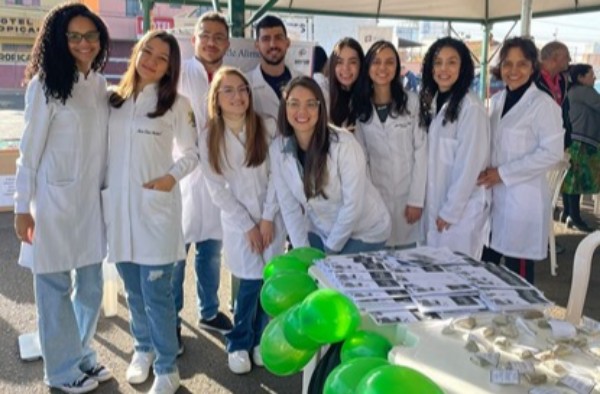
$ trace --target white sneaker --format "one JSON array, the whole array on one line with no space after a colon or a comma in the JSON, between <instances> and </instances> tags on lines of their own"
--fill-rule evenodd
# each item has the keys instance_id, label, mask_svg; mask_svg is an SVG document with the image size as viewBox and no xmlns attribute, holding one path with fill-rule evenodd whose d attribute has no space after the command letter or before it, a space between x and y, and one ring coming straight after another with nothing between
<instances>
[{"instance_id":1,"label":"white sneaker","mask_svg":"<svg viewBox=\"0 0 600 394\"><path fill-rule=\"evenodd\" d=\"M238 374L243 374L247 373L251 371L251 365L250 358L248 352L244 350L236 351L228 354L228 364L229 368L233 373Z\"/></svg>"},{"instance_id":2,"label":"white sneaker","mask_svg":"<svg viewBox=\"0 0 600 394\"><path fill-rule=\"evenodd\" d=\"M152 386L148 394L174 394L180 386L180 377L178 371L172 373L161 375L156 375Z\"/></svg>"},{"instance_id":3,"label":"white sneaker","mask_svg":"<svg viewBox=\"0 0 600 394\"><path fill-rule=\"evenodd\" d=\"M140 384L146 381L148 377L150 369L155 358L155 354L150 352L139 352L135 351L130 364L127 369L126 373L126 377L127 381L131 384Z\"/></svg>"},{"instance_id":4,"label":"white sneaker","mask_svg":"<svg viewBox=\"0 0 600 394\"><path fill-rule=\"evenodd\" d=\"M258 346L253 347L252 358L254 365L255 365L259 367L263 367L265 365L264 364L261 353L260 352L260 347Z\"/></svg>"}]
</instances>

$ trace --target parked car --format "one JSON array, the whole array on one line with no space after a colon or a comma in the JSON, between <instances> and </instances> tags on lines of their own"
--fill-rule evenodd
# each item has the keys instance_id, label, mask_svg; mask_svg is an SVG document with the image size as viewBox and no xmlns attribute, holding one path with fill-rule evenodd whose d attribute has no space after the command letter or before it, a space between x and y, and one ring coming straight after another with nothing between
<instances>
[{"instance_id":1,"label":"parked car","mask_svg":"<svg viewBox=\"0 0 600 394\"><path fill-rule=\"evenodd\" d=\"M497 92L502 90L505 86L501 80L497 79L492 75L490 75L490 79L488 87L489 97L493 96ZM471 90L475 92L475 93L479 93L480 79L479 74L476 74L473 81L471 85Z\"/></svg>"}]
</instances>

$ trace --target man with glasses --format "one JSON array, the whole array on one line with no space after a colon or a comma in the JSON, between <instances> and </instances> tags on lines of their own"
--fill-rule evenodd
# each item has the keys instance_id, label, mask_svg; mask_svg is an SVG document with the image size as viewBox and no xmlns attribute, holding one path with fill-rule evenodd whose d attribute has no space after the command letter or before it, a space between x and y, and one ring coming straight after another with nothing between
<instances>
[{"instance_id":1,"label":"man with glasses","mask_svg":"<svg viewBox=\"0 0 600 394\"><path fill-rule=\"evenodd\" d=\"M182 217L186 251L193 242L195 246L195 260L196 286L200 319L199 328L216 331L224 334L231 330L232 326L231 320L223 313L219 311L218 291L220 279L220 265L222 242L220 211L212 201L205 183L201 168L198 166L193 173L181 180L183 207ZM214 73L218 70L229 47L229 30L226 19L216 12L208 12L201 15L196 25L192 40L195 56L183 62L179 89L181 93L189 98L194 111L196 124L199 136L206 132L207 114L207 96ZM185 261L178 261L175 266L173 274L173 290L178 315L177 322L177 329L179 344L179 354L183 353L183 343L181 339L181 319L179 315L183 307L183 286L185 271ZM205 139L199 137L200 141Z\"/></svg>"},{"instance_id":2,"label":"man with glasses","mask_svg":"<svg viewBox=\"0 0 600 394\"><path fill-rule=\"evenodd\" d=\"M255 46L260 55L260 64L249 73L248 77L253 90L254 109L263 119L267 128L271 131L275 130L282 90L292 78L300 75L285 65L285 57L291 41L287 38L287 30L282 20L272 15L267 15L256 24L256 37Z\"/></svg>"}]
</instances>

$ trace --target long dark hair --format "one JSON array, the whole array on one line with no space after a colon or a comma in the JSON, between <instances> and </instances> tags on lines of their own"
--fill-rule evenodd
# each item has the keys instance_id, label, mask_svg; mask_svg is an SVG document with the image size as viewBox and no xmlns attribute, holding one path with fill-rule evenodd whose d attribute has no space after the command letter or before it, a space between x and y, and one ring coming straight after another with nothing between
<instances>
[{"instance_id":1,"label":"long dark hair","mask_svg":"<svg viewBox=\"0 0 600 394\"><path fill-rule=\"evenodd\" d=\"M267 132L263 124L262 118L256 114L253 108L253 102L252 91L249 83L247 79L239 69L231 67L222 66L215 74L211 83L208 95L208 129L209 131L207 140L208 150L208 160L211 167L217 174L223 174L223 164L227 162L225 143L225 123L218 102L218 96L221 85L224 78L229 75L233 75L237 76L241 79L248 89L249 97L249 105L245 115L245 124L247 136L245 147L245 165L248 167L256 167L262 164L267 157L268 149Z\"/></svg>"},{"instance_id":2,"label":"long dark hair","mask_svg":"<svg viewBox=\"0 0 600 394\"><path fill-rule=\"evenodd\" d=\"M130 97L135 94L139 81L139 76L136 70L136 62L140 52L148 42L155 38L157 38L168 44L170 50L169 55L169 65L165 74L158 83L158 96L157 105L155 111L147 114L148 118L155 118L164 115L173 105L177 97L177 86L179 78L181 63L181 56L178 43L174 36L163 30L151 30L144 35L136 44L133 48L128 67L114 93L110 94L110 105L118 109Z\"/></svg>"},{"instance_id":3,"label":"long dark hair","mask_svg":"<svg viewBox=\"0 0 600 394\"><path fill-rule=\"evenodd\" d=\"M109 35L107 27L101 19L84 5L79 3L66 3L58 5L51 9L44 20L31 52L31 58L25 70L24 83L28 83L36 74L43 83L46 100L51 98L58 99L64 104L71 95L74 84L78 81L79 75L74 57L70 53L66 35L68 26L72 19L79 16L87 18L93 23L100 34L99 40L100 46L100 51L93 61L91 67L93 71L102 71L108 59L109 47Z\"/></svg>"},{"instance_id":4,"label":"long dark hair","mask_svg":"<svg viewBox=\"0 0 600 394\"><path fill-rule=\"evenodd\" d=\"M474 64L469 50L465 44L461 41L450 37L444 37L433 43L427 52L423 61L422 72L422 87L420 93L420 125L428 127L432 120L431 108L433 99L438 90L438 86L433 77L434 61L442 48L447 47L456 50L460 58L461 63L458 79L451 89L451 94L447 108L444 115L443 124L455 122L458 117L460 103L466 94L467 94L474 77Z\"/></svg>"},{"instance_id":5,"label":"long dark hair","mask_svg":"<svg viewBox=\"0 0 600 394\"><path fill-rule=\"evenodd\" d=\"M278 116L278 129L283 136L292 138L296 140L295 132L287 117L286 104L286 100L289 95L295 88L300 87L310 90L319 102L319 113L317 122L306 154L306 158L303 182L305 194L308 200L313 197L321 196L327 198L324 189L328 180L327 175L327 160L330 144L330 140L335 133L328 127L326 107L324 100L324 96L318 84L311 78L304 76L300 76L291 80L284 89Z\"/></svg>"},{"instance_id":6,"label":"long dark hair","mask_svg":"<svg viewBox=\"0 0 600 394\"><path fill-rule=\"evenodd\" d=\"M336 43L331 54L329 62L329 91L330 101L329 112L330 122L340 127L354 124L356 120L356 116L353 107L352 99L355 95L357 83L355 82L350 88L349 94L341 94L341 91L344 89L336 78L335 69L339 59L339 55L344 48L348 47L356 52L359 60L360 65L359 72L362 68L364 63L364 53L360 44L354 38L346 37Z\"/></svg>"},{"instance_id":7,"label":"long dark hair","mask_svg":"<svg viewBox=\"0 0 600 394\"><path fill-rule=\"evenodd\" d=\"M390 84L390 89L392 100L392 104L390 114L391 117L396 117L401 114L405 114L408 112L406 107L408 98L402 86L400 71L401 67L399 56L394 46L390 41L380 40L374 43L369 49L365 57L364 67L361 69L360 76L358 80L356 110L358 119L362 122L368 122L371 118L374 111L371 99L373 95L373 84L369 74L369 70L377 54L386 49L390 49L393 53L396 60L396 72Z\"/></svg>"}]
</instances>

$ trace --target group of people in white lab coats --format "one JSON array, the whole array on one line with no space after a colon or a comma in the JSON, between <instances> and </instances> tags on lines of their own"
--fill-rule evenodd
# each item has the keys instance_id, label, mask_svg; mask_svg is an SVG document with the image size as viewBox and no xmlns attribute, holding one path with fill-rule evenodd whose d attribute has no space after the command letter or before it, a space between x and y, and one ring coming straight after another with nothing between
<instances>
[{"instance_id":1,"label":"group of people in white lab coats","mask_svg":"<svg viewBox=\"0 0 600 394\"><path fill-rule=\"evenodd\" d=\"M135 350L125 378L134 385L147 380L151 366L156 377L150 393L174 393L180 385L176 357L183 352L180 317L184 264L190 244L195 246L200 325L226 333L229 370L240 375L263 363L257 346L268 318L259 304L263 266L274 256L284 252L286 235L294 247L313 246L330 253L351 253L417 245L445 246L479 260L492 232L489 253L504 255L508 266L512 260L545 258L549 196L544 174L562 155L562 130L559 107L530 83L537 70L537 51L531 40L516 38L505 42L498 69L508 88L492 101L491 125L482 102L468 90L475 72L468 48L461 42L448 37L436 41L425 55L420 96L402 89L399 56L391 42L376 41L366 54L352 37L339 40L330 57L328 89L287 67L284 61L290 43L282 20L269 14L256 26L256 43L261 63L247 75L221 63L229 43L225 18L212 12L200 17L192 40L196 56L182 63L176 39L164 31L149 31L134 47L127 70L118 86L108 92L100 72L107 59L108 32L101 20L83 5L68 3L51 10L37 40L27 74L26 123L18 160L15 229L23 244L20 261L33 269L46 384L70 393L88 392L113 375L97 361L89 344L95 330L101 298L101 261L108 244L108 261L115 262L124 283ZM221 247L232 275L238 280L233 326L220 310L217 292Z\"/></svg>"}]
</instances>

